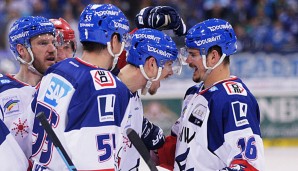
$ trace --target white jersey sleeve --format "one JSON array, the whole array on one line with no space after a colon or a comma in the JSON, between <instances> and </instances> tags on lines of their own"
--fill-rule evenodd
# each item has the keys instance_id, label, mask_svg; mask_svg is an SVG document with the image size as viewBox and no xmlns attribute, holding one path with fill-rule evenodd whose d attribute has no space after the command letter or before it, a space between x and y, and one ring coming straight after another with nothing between
<instances>
[{"instance_id":1,"label":"white jersey sleeve","mask_svg":"<svg viewBox=\"0 0 298 171\"><path fill-rule=\"evenodd\" d=\"M32 142L31 138L32 130L32 117L32 112L28 111L31 102L34 94L36 90L35 87L26 84L15 79L10 75L0 75L0 118L5 124L11 133L11 134L16 140L19 145L24 152L28 159L31 155Z\"/></svg>"},{"instance_id":2,"label":"white jersey sleeve","mask_svg":"<svg viewBox=\"0 0 298 171\"><path fill-rule=\"evenodd\" d=\"M3 122L0 119L0 166L1 170L9 171L10 170L18 170L23 171L27 170L27 169L29 165L28 161L24 153L20 147Z\"/></svg>"},{"instance_id":3,"label":"white jersey sleeve","mask_svg":"<svg viewBox=\"0 0 298 171\"><path fill-rule=\"evenodd\" d=\"M124 137L123 146L120 157L120 170L125 170L136 171L139 169L140 163L140 155L139 153L128 138L127 134L126 133L127 128L131 128L135 130L140 137L141 137L142 133L143 113L143 108L141 100L137 93L131 97L130 101L131 105L130 106L130 110L128 120L125 126L125 130Z\"/></svg>"}]
</instances>

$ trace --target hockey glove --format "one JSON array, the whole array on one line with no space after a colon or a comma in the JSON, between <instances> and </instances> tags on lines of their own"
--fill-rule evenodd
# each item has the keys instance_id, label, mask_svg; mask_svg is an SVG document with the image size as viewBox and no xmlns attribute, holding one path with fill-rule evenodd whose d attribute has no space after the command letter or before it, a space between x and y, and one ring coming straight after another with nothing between
<instances>
[{"instance_id":1,"label":"hockey glove","mask_svg":"<svg viewBox=\"0 0 298 171\"><path fill-rule=\"evenodd\" d=\"M259 171L256 169L245 160L241 159L236 159L232 161L230 165L230 167L227 167L221 170L222 171Z\"/></svg>"},{"instance_id":2,"label":"hockey glove","mask_svg":"<svg viewBox=\"0 0 298 171\"><path fill-rule=\"evenodd\" d=\"M169 6L157 6L155 7L148 7L144 8L136 15L135 20L135 21L137 28L151 28L161 30L173 30L176 35L181 36L186 34L186 27L184 23L182 18L179 15L175 9Z\"/></svg>"},{"instance_id":3,"label":"hockey glove","mask_svg":"<svg viewBox=\"0 0 298 171\"><path fill-rule=\"evenodd\" d=\"M163 167L170 170L173 170L174 166L175 157L175 153L177 137L173 136L167 136L164 145L160 148L158 150L159 166Z\"/></svg>"},{"instance_id":4,"label":"hockey glove","mask_svg":"<svg viewBox=\"0 0 298 171\"><path fill-rule=\"evenodd\" d=\"M165 140L164 133L163 135L163 130L159 127L151 123L148 119L144 118L143 117L142 133L141 138L145 144L149 151L150 150L155 150L159 148L164 144Z\"/></svg>"}]
</instances>

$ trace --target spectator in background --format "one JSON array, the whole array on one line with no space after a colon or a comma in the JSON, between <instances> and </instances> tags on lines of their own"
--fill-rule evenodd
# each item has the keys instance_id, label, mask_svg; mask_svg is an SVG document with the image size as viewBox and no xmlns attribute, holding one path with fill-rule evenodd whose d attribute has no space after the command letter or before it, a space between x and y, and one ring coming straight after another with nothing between
<instances>
[{"instance_id":1,"label":"spectator in background","mask_svg":"<svg viewBox=\"0 0 298 171\"><path fill-rule=\"evenodd\" d=\"M209 0L205 1L201 0L189 0L185 1L181 0L170 0L166 1L162 0L149 1L145 0L136 1L100 0L88 0L84 1L74 0L49 0L45 1L37 0L11 0L9 1L0 1L0 21L1 25L8 25L8 28L15 18L26 15L41 15L50 18L57 18L61 16L69 22L73 29L77 32L76 27L74 27L73 23L77 23L78 17L85 6L90 3L108 3L115 4L126 13L133 27L134 27L133 19L134 15L133 13L146 6L171 5L179 12L186 22L186 26L189 27L195 25L197 21L202 21L209 18L217 16L228 21L234 25L240 24L244 29L243 39L249 40L250 48L243 48L238 52L255 51L262 51L266 50L264 44L270 44L267 46L273 46L262 37L262 33L267 32L269 28L274 26L274 22L277 20L281 21L284 29L294 37L286 48L271 49L272 52L289 51L297 52L298 34L298 1L292 0L276 0L272 1L264 0ZM0 49L9 51L9 45L5 50L6 40L3 35L0 42ZM263 24L256 25L253 23L264 23L263 19L259 17L258 11L263 11L263 17L269 19ZM174 40L178 45L183 46L183 40L173 37ZM66 17L65 13L71 13L71 19ZM260 38L255 38L255 32L257 32ZM9 17L17 13L18 17ZM81 45L78 46L78 51L81 52ZM5 34L4 30L0 30L0 33ZM13 13L12 7L17 10Z\"/></svg>"},{"instance_id":2,"label":"spectator in background","mask_svg":"<svg viewBox=\"0 0 298 171\"><path fill-rule=\"evenodd\" d=\"M291 33L292 32L287 32L280 21L276 20L274 23L273 27L268 28L265 39L265 45L264 49L269 52L274 51L281 51L287 49L293 41L294 37Z\"/></svg>"},{"instance_id":3,"label":"spectator in background","mask_svg":"<svg viewBox=\"0 0 298 171\"><path fill-rule=\"evenodd\" d=\"M0 73L5 74L11 74L15 73L16 69L16 67L13 61L9 59L5 58L3 58L0 62Z\"/></svg>"}]
</instances>

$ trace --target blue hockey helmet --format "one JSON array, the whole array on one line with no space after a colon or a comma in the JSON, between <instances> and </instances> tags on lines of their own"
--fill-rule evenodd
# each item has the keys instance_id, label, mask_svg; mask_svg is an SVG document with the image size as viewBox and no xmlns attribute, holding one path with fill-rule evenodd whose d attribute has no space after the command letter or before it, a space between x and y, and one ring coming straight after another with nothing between
<instances>
[{"instance_id":1,"label":"blue hockey helmet","mask_svg":"<svg viewBox=\"0 0 298 171\"><path fill-rule=\"evenodd\" d=\"M202 56L203 55L207 55L207 52L210 47L217 45L221 47L223 53L227 56L234 54L236 52L237 48L236 42L237 40L235 33L230 23L224 20L220 19L217 19L213 18L215 19L210 19L197 24L190 29L187 34L185 39L186 47L191 48L199 49Z\"/></svg>"},{"instance_id":2,"label":"blue hockey helmet","mask_svg":"<svg viewBox=\"0 0 298 171\"><path fill-rule=\"evenodd\" d=\"M31 38L39 35L48 33L53 35L54 37L55 33L55 29L53 23L51 22L47 19L41 16L25 16L27 17L22 17L14 22L9 31L9 38L10 48L13 53L14 53L16 58L18 59L19 53L18 55L17 48L17 44L21 44L28 48L32 47L31 46L30 41Z\"/></svg>"},{"instance_id":3,"label":"blue hockey helmet","mask_svg":"<svg viewBox=\"0 0 298 171\"><path fill-rule=\"evenodd\" d=\"M115 6L111 4L89 4L83 11L81 14L78 27L80 40L82 42L94 42L103 44L107 46L107 42L110 42L112 34L116 33L120 33L120 40L123 41L123 37L129 30L129 22L124 14L120 9Z\"/></svg>"},{"instance_id":4,"label":"blue hockey helmet","mask_svg":"<svg viewBox=\"0 0 298 171\"><path fill-rule=\"evenodd\" d=\"M168 61L174 61L177 59L178 51L175 42L171 39L172 38L161 31L160 31L153 29L147 28L143 28L138 30L132 35L131 46L128 51L127 62L133 65L138 67L145 64L147 58L151 56L152 56L156 59L158 67L162 67L163 68L165 63Z\"/></svg>"}]
</instances>

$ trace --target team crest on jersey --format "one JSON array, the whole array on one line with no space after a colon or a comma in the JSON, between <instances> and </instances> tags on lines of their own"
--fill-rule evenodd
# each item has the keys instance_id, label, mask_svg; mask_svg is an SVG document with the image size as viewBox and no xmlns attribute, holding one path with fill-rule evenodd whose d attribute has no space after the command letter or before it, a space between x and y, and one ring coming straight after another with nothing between
<instances>
[{"instance_id":1,"label":"team crest on jersey","mask_svg":"<svg viewBox=\"0 0 298 171\"><path fill-rule=\"evenodd\" d=\"M207 111L207 107L202 105L203 104L198 104L193 110L189 118L189 122L190 122L196 125L201 127L205 118Z\"/></svg>"},{"instance_id":2,"label":"team crest on jersey","mask_svg":"<svg viewBox=\"0 0 298 171\"><path fill-rule=\"evenodd\" d=\"M8 96L10 97L6 97L2 98L2 103L4 115L4 117L14 116L13 115L19 114L20 110L20 101L18 97L16 96Z\"/></svg>"},{"instance_id":3,"label":"team crest on jersey","mask_svg":"<svg viewBox=\"0 0 298 171\"><path fill-rule=\"evenodd\" d=\"M111 72L104 70L92 70L90 72L92 76L93 82L96 90L104 89L109 88L114 88L116 87L116 83L114 78L111 73Z\"/></svg>"},{"instance_id":4,"label":"team crest on jersey","mask_svg":"<svg viewBox=\"0 0 298 171\"><path fill-rule=\"evenodd\" d=\"M27 119L26 118L23 122L20 117L19 119L18 117L18 121L17 122L13 122L14 127L11 130L11 131L15 136L19 136L23 138L28 135L29 132L28 131L29 127L27 123Z\"/></svg>"},{"instance_id":5,"label":"team crest on jersey","mask_svg":"<svg viewBox=\"0 0 298 171\"><path fill-rule=\"evenodd\" d=\"M55 107L57 106L59 100L67 95L67 94L71 89L71 87L63 81L60 79L56 77L52 77L52 78L48 87L44 98L44 102L45 102Z\"/></svg>"},{"instance_id":6,"label":"team crest on jersey","mask_svg":"<svg viewBox=\"0 0 298 171\"><path fill-rule=\"evenodd\" d=\"M235 124L238 127L248 124L248 121L246 117L248 108L246 103L238 102L240 101L236 101L231 103L232 107L233 113Z\"/></svg>"},{"instance_id":7,"label":"team crest on jersey","mask_svg":"<svg viewBox=\"0 0 298 171\"><path fill-rule=\"evenodd\" d=\"M223 83L223 84L226 91L228 95L240 95L247 96L247 92L243 87L241 83L230 81L226 82Z\"/></svg>"}]
</instances>

